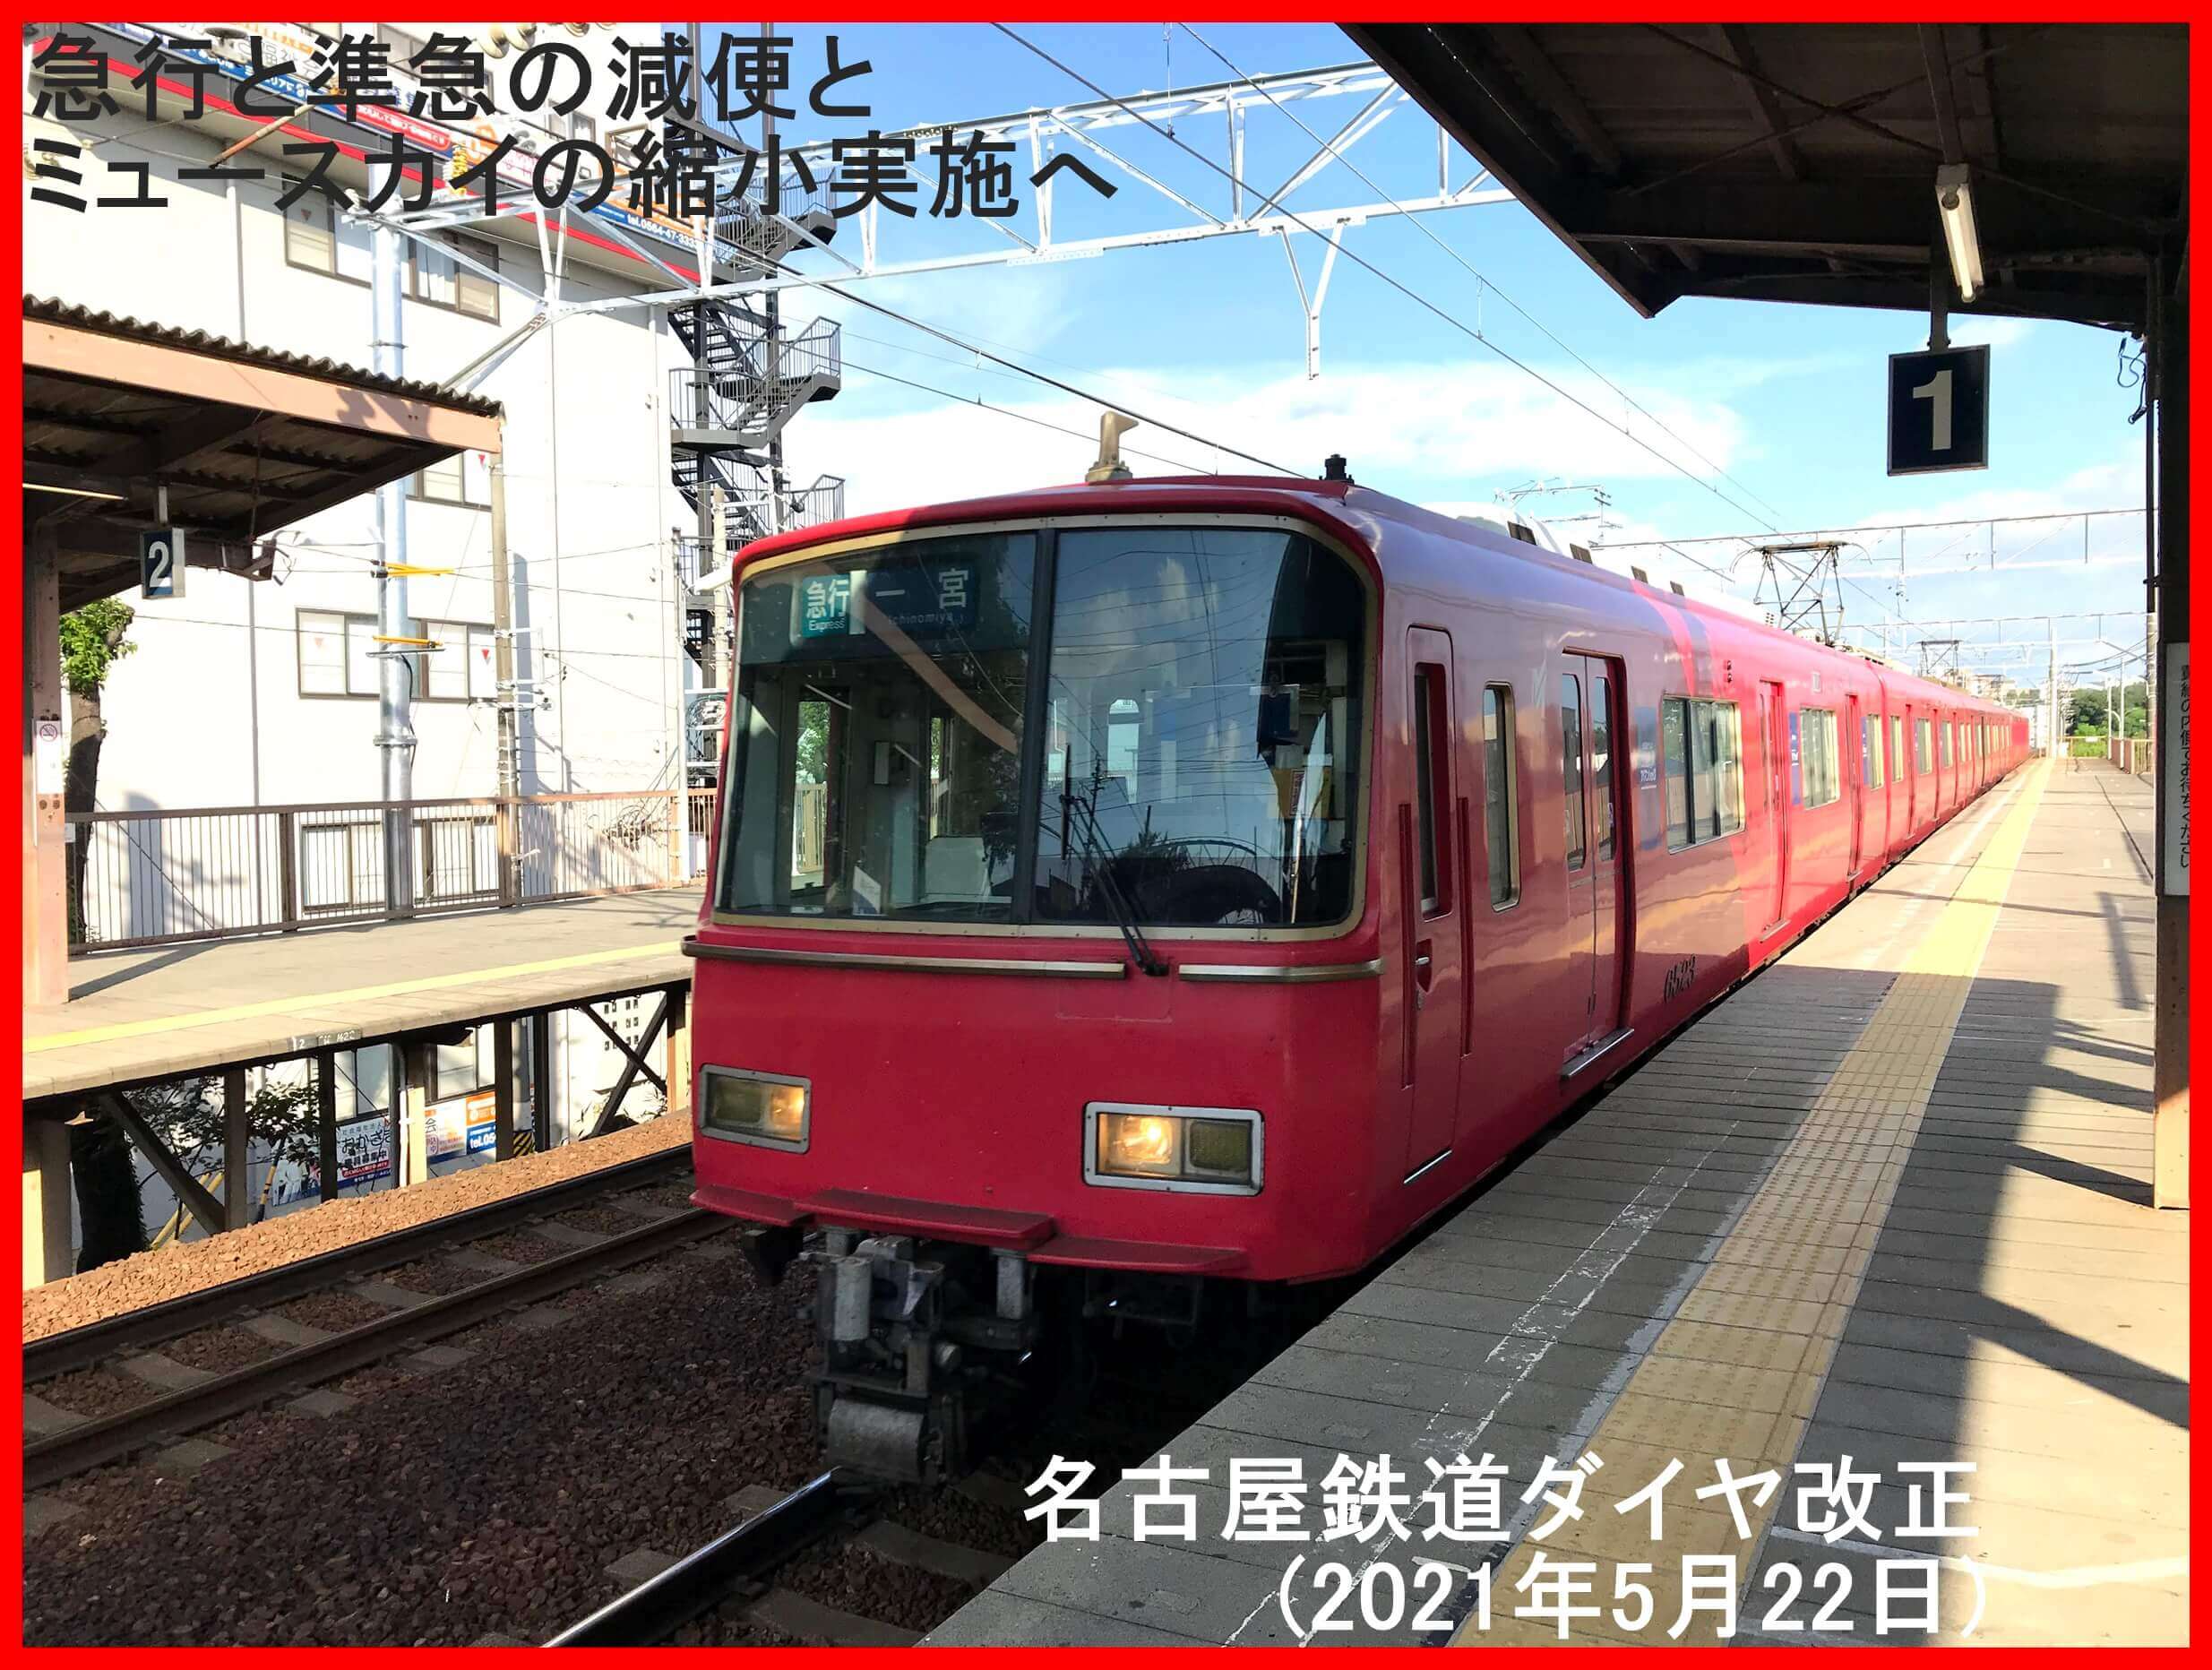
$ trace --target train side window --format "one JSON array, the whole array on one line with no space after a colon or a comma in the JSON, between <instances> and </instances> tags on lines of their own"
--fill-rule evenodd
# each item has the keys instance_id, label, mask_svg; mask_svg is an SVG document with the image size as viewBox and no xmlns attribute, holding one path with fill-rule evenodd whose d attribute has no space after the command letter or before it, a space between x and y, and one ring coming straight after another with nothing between
<instances>
[{"instance_id":1,"label":"train side window","mask_svg":"<svg viewBox=\"0 0 2212 1670\"><path fill-rule=\"evenodd\" d=\"M1838 753L1838 719L1834 710L1806 708L1800 711L1800 743L1803 806L1810 809L1831 804L1840 796Z\"/></svg>"},{"instance_id":2,"label":"train side window","mask_svg":"<svg viewBox=\"0 0 2212 1670\"><path fill-rule=\"evenodd\" d=\"M1894 781L1902 781L1906 772L1903 721L1902 716L1893 716L1889 719L1888 760L1890 778Z\"/></svg>"},{"instance_id":3,"label":"train side window","mask_svg":"<svg viewBox=\"0 0 2212 1670\"><path fill-rule=\"evenodd\" d=\"M1421 887L1420 906L1424 915L1440 915L1450 908L1448 891L1449 864L1442 860L1439 849L1439 799L1449 779L1438 751L1450 731L1443 708L1445 673L1441 666L1417 663L1414 670L1413 710L1418 858Z\"/></svg>"},{"instance_id":4,"label":"train side window","mask_svg":"<svg viewBox=\"0 0 2212 1670\"><path fill-rule=\"evenodd\" d=\"M1607 860L1614 856L1616 838L1613 794L1612 730L1612 679L1605 674L1593 674L1589 719L1592 790L1599 858Z\"/></svg>"},{"instance_id":5,"label":"train side window","mask_svg":"<svg viewBox=\"0 0 2212 1670\"><path fill-rule=\"evenodd\" d=\"M1953 764L1953 751L1951 735L1954 727L1948 721L1938 726L1940 750L1940 764L1947 770Z\"/></svg>"},{"instance_id":6,"label":"train side window","mask_svg":"<svg viewBox=\"0 0 2212 1670\"><path fill-rule=\"evenodd\" d=\"M1915 775L1927 775L1932 768L1932 745L1931 721L1924 718L1915 720Z\"/></svg>"},{"instance_id":7,"label":"train side window","mask_svg":"<svg viewBox=\"0 0 2212 1670\"><path fill-rule=\"evenodd\" d=\"M1677 849L1738 832L1743 826L1742 802L1742 749L1739 710L1734 702L1674 698L1662 703L1662 736L1666 777L1669 847Z\"/></svg>"},{"instance_id":8,"label":"train side window","mask_svg":"<svg viewBox=\"0 0 2212 1670\"><path fill-rule=\"evenodd\" d=\"M1563 751L1564 801L1567 868L1571 872L1581 869L1587 859L1587 842L1580 679L1574 674L1566 674L1561 679L1561 724Z\"/></svg>"},{"instance_id":9,"label":"train side window","mask_svg":"<svg viewBox=\"0 0 2212 1670\"><path fill-rule=\"evenodd\" d=\"M1690 845L1686 726L1690 703L1680 700L1668 700L1661 703L1663 754L1667 844L1672 850Z\"/></svg>"},{"instance_id":10,"label":"train side window","mask_svg":"<svg viewBox=\"0 0 2212 1670\"><path fill-rule=\"evenodd\" d=\"M1870 788L1881 788L1884 783L1883 765L1881 750L1881 721L1877 717L1868 716L1862 719L1862 764L1863 786Z\"/></svg>"},{"instance_id":11,"label":"train side window","mask_svg":"<svg viewBox=\"0 0 2212 1670\"><path fill-rule=\"evenodd\" d=\"M1491 685L1483 693L1484 760L1484 793L1490 896L1493 908L1502 909L1519 901L1517 784L1514 778L1515 733L1513 700L1510 687Z\"/></svg>"}]
</instances>

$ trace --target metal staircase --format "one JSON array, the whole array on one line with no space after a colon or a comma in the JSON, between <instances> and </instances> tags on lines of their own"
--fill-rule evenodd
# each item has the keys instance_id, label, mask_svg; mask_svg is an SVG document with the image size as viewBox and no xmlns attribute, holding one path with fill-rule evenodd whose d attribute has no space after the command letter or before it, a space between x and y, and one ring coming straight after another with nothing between
<instances>
[{"instance_id":1,"label":"metal staircase","mask_svg":"<svg viewBox=\"0 0 2212 1670\"><path fill-rule=\"evenodd\" d=\"M834 398L841 388L841 332L834 322L818 321L794 333L775 329L768 314L743 301L718 298L667 310L674 332L693 364L670 368L668 394L672 478L695 515L719 512L722 550L701 552L704 532L684 542L678 559L687 589L726 564L731 550L759 537L835 519L843 513L843 478L822 476L809 487L776 486L780 473L777 443L785 426L808 404ZM768 272L811 237L826 243L838 224L820 196L785 192L778 198L779 214L767 212L765 171L757 168L746 191L727 193L715 207L715 265L718 279ZM712 146L720 163L743 158L751 148L730 133L686 123L667 130L667 143Z\"/></svg>"},{"instance_id":2,"label":"metal staircase","mask_svg":"<svg viewBox=\"0 0 2212 1670\"><path fill-rule=\"evenodd\" d=\"M765 331L742 331L734 323L744 316L729 303L709 303L704 309L672 310L677 335L695 364L671 368L669 399L674 446L689 452L755 452L767 447L804 405L834 397L841 388L840 330L834 322L817 321L793 337L779 337L771 351ZM703 311L708 314L703 342L696 317L685 316Z\"/></svg>"},{"instance_id":3,"label":"metal staircase","mask_svg":"<svg viewBox=\"0 0 2212 1670\"><path fill-rule=\"evenodd\" d=\"M836 397L842 382L840 331L832 322L818 321L794 333L782 330L772 296L757 306L749 299L714 297L667 307L667 315L690 364L670 367L667 406L672 479L693 512L693 531L675 535L675 566L684 597L684 645L708 690L729 679L730 563L736 549L760 538L835 520L843 514L843 478L820 476L810 486L794 487L783 478L781 434L806 405ZM819 194L779 193L775 214L767 211L768 170L737 167L756 151L732 133L686 119L672 116L662 128L664 147L710 150L722 190L714 205L711 278L718 282L767 274L802 245L830 240L838 224Z\"/></svg>"}]
</instances>

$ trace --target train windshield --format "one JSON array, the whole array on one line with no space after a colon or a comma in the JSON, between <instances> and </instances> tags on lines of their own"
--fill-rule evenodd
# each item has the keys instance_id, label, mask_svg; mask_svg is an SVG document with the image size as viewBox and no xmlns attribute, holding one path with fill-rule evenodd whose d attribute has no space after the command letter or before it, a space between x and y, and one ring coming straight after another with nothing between
<instances>
[{"instance_id":1,"label":"train windshield","mask_svg":"<svg viewBox=\"0 0 2212 1670\"><path fill-rule=\"evenodd\" d=\"M744 581L718 908L733 914L949 921L1261 929L1342 923L1354 901L1367 607L1365 588L1347 562L1305 536L1273 529L1124 524L1042 533L997 533L922 540L770 569Z\"/></svg>"}]
</instances>

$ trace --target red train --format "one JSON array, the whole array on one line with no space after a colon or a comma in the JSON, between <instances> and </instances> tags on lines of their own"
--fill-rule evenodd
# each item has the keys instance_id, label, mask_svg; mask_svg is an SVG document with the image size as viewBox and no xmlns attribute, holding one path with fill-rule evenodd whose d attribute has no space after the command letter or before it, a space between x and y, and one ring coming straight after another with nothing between
<instances>
[{"instance_id":1,"label":"red train","mask_svg":"<svg viewBox=\"0 0 2212 1670\"><path fill-rule=\"evenodd\" d=\"M913 1478L952 1464L981 1400L1060 1319L1106 1314L1197 1325L1224 1284L1293 1284L1357 1270L1458 1197L1525 1139L1794 939L2025 757L2018 714L1477 524L1438 515L1347 482L1201 478L1057 488L856 520L755 544L741 555L736 669L710 883L695 938L696 1201L752 1223L754 1253L773 1271L802 1249L821 1265L822 1414L831 1458Z\"/></svg>"}]
</instances>

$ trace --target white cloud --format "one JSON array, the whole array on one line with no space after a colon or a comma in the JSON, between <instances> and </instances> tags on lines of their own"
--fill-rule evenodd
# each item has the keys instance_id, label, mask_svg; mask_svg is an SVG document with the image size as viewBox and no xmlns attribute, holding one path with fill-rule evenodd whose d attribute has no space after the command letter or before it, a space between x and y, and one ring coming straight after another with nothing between
<instances>
[{"instance_id":1,"label":"white cloud","mask_svg":"<svg viewBox=\"0 0 2212 1670\"><path fill-rule=\"evenodd\" d=\"M1072 380L1119 395L1138 409L1302 473L1318 474L1327 454L1344 452L1356 478L1408 497L1445 496L1474 478L1559 475L1605 481L1671 476L1670 457L1700 475L1727 466L1745 444L1745 426L1726 403L1643 388L1631 392L1674 434L1665 434L1583 374L1547 373L1605 417L1602 422L1508 366L1464 359L1406 365L1371 364L1333 370L1316 382L1291 374L1260 382L1228 367L1087 373ZM951 402L891 414L859 414L868 384L860 375L837 407L819 408L789 432L788 448L795 469L833 470L848 476L848 504L855 510L917 504L1078 479L1090 459L1098 409L1070 397L1037 398L1002 378L973 379L928 362L874 354L865 363L933 383L974 385L992 402L1080 434L1066 436L1005 416ZM1253 469L1227 453L1147 426L1123 443L1140 475ZM1657 456L1614 426L1623 424L1665 456Z\"/></svg>"},{"instance_id":2,"label":"white cloud","mask_svg":"<svg viewBox=\"0 0 2212 1670\"><path fill-rule=\"evenodd\" d=\"M1994 347L2010 347L2025 340L2036 331L2038 322L2027 319L2001 316L1955 315L1949 321L1948 334L1952 346L1988 345Z\"/></svg>"}]
</instances>

